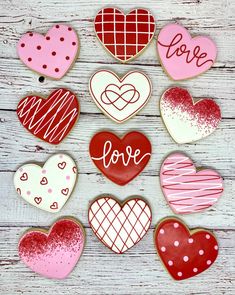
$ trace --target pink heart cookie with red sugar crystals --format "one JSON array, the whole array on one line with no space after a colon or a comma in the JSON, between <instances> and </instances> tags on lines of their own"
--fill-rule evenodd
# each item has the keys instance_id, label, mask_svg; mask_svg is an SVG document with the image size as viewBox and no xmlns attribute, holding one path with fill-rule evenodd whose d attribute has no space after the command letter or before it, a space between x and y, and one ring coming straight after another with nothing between
<instances>
[{"instance_id":1,"label":"pink heart cookie with red sugar crystals","mask_svg":"<svg viewBox=\"0 0 235 295\"><path fill-rule=\"evenodd\" d=\"M67 218L65 219L60 219L53 224L48 233L41 229L34 229L27 232L23 235L19 242L18 249L19 255L22 261L33 271L45 277L49 278L62 279L66 278L76 265L82 253L85 242L85 233L83 227L77 220Z\"/></svg>"},{"instance_id":2,"label":"pink heart cookie with red sugar crystals","mask_svg":"<svg viewBox=\"0 0 235 295\"><path fill-rule=\"evenodd\" d=\"M140 241L146 234L151 224L152 214L149 205L143 200L138 197L134 197L126 201L122 204L120 203L112 197L107 195L103 195L92 202L89 208L88 217L90 225L94 233L103 244L117 254L122 254Z\"/></svg>"},{"instance_id":3,"label":"pink heart cookie with red sugar crystals","mask_svg":"<svg viewBox=\"0 0 235 295\"><path fill-rule=\"evenodd\" d=\"M217 172L211 169L201 169L197 171L191 159L183 153L172 153L163 161L160 171L160 181L162 190L169 205L174 212L178 214L194 213L202 211L210 207L215 204L223 193L223 179Z\"/></svg>"},{"instance_id":4,"label":"pink heart cookie with red sugar crystals","mask_svg":"<svg viewBox=\"0 0 235 295\"><path fill-rule=\"evenodd\" d=\"M193 142L199 140L208 136L215 131L221 119L221 112L219 107L212 99L208 98L204 98L199 100L195 102L189 92L185 89L178 87L173 87L166 90L163 94L160 101L160 105L161 115L164 122L166 126L168 131L173 139L180 144Z\"/></svg>"},{"instance_id":5,"label":"pink heart cookie with red sugar crystals","mask_svg":"<svg viewBox=\"0 0 235 295\"><path fill-rule=\"evenodd\" d=\"M148 10L144 9L133 9L130 13L126 15L118 9L109 7L111 8L105 8L99 11L95 18L94 23L96 33L99 40L104 46L114 57L122 62L126 62L134 58L143 51L153 38L155 30L155 21L153 16Z\"/></svg>"},{"instance_id":6,"label":"pink heart cookie with red sugar crystals","mask_svg":"<svg viewBox=\"0 0 235 295\"><path fill-rule=\"evenodd\" d=\"M166 269L175 280L183 280L195 276L209 268L215 261L218 255L218 243L214 235L210 231L202 229L195 229L190 231L184 223L178 219L174 218L165 218L157 225L154 238L157 251Z\"/></svg>"},{"instance_id":7,"label":"pink heart cookie with red sugar crystals","mask_svg":"<svg viewBox=\"0 0 235 295\"><path fill-rule=\"evenodd\" d=\"M50 29L45 36L38 33L32 32L27 33L22 36L19 41L17 47L17 51L18 55L23 63L32 70L38 72L38 73L54 79L59 79L63 77L72 65L78 53L79 43L78 37L75 31L71 27L61 24L57 24Z\"/></svg>"},{"instance_id":8,"label":"pink heart cookie with red sugar crystals","mask_svg":"<svg viewBox=\"0 0 235 295\"><path fill-rule=\"evenodd\" d=\"M217 49L215 43L210 38L203 36L199 36L192 38L187 29L182 26L178 24L168 24L161 30L158 37L157 46L160 59L162 64L166 71L173 80L181 80L191 78L196 76L206 71L211 68L214 63L216 59L217 53Z\"/></svg>"}]
</instances>

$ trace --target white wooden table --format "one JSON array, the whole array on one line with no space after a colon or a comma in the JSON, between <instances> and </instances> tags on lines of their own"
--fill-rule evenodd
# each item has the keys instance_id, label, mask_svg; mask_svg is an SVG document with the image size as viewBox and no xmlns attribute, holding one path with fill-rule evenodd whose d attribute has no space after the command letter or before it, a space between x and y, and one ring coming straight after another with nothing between
<instances>
[{"instance_id":1,"label":"white wooden table","mask_svg":"<svg viewBox=\"0 0 235 295\"><path fill-rule=\"evenodd\" d=\"M235 269L234 228L235 205L234 186L235 173L234 124L235 102L234 98L235 68L234 56L235 40L234 0L119 0L111 2L107 0L47 0L43 1L23 0L0 0L0 184L0 295L29 294L33 295L44 294L121 294L125 295L168 294L234 294ZM213 230L219 240L220 250L218 259L211 268L199 276L180 282L173 281L160 263L153 244L153 232L155 225L162 217L173 215L161 192L158 179L160 164L167 153L176 150L184 151L191 156L197 165L204 165L216 168L224 178L225 191L218 204L203 213L183 216L183 220L191 227L202 226ZM165 75L157 57L155 39L141 56L126 65L119 64L102 47L96 37L93 28L93 18L101 7L114 5L127 12L134 7L146 7L154 14L157 24L157 31L169 22L177 21L189 29L192 34L208 34L216 41L219 53L218 58L212 69L197 78L180 83L174 83ZM59 281L46 279L30 271L19 259L17 251L18 239L25 230L33 226L49 227L57 218L68 215L77 217L86 227L87 241L84 253L75 269L67 280ZM102 245L92 233L87 221L88 203L101 193L111 193L122 200L131 195L138 194L147 199L152 206L153 214L152 226L145 238L137 245L123 255L116 255ZM50 155L57 152L66 152L76 160L79 167L79 179L74 193L61 212L55 215L44 212L29 205L18 197L14 189L12 180L14 172L20 165L28 161L44 162ZM99 173L89 158L88 145L93 133L107 128L121 135L130 130L143 131L151 140L153 147L153 155L149 164L142 174L125 187L121 187L112 183ZM177 145L169 136L160 118L158 105L160 94L167 88L175 84L187 87L194 97L213 97L221 107L223 119L217 131L206 139L193 144ZM28 69L21 63L16 54L16 44L21 35L29 30L45 33L54 23L69 23L77 30L81 43L80 55L74 66L62 80L54 81L47 79L42 84L38 80L39 76ZM22 127L16 116L16 106L21 98L32 92L46 96L56 87L67 87L78 95L81 106L80 119L68 137L59 146L52 146L34 137ZM153 95L146 107L136 116L126 123L119 125L104 116L94 103L88 92L88 80L94 71L101 68L110 69L122 75L130 70L139 69L147 73L153 82Z\"/></svg>"}]
</instances>

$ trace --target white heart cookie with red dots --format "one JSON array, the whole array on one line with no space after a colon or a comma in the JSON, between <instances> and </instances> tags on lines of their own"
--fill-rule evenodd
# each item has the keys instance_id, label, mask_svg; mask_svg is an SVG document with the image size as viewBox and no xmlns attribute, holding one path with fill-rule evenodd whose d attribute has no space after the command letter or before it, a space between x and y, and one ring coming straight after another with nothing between
<instances>
[{"instance_id":1,"label":"white heart cookie with red dots","mask_svg":"<svg viewBox=\"0 0 235 295\"><path fill-rule=\"evenodd\" d=\"M18 194L29 203L42 210L54 213L60 211L72 193L77 177L77 168L73 159L67 155L63 154L56 154L49 158L42 167L32 163L21 166L16 172L14 176L14 184Z\"/></svg>"},{"instance_id":2,"label":"white heart cookie with red dots","mask_svg":"<svg viewBox=\"0 0 235 295\"><path fill-rule=\"evenodd\" d=\"M77 56L79 47L79 42L78 37L76 33L70 26L60 24L56 24L50 29L45 36L35 32L29 32L23 35L20 39L17 46L17 51L18 55L23 63L29 68L36 72L48 77L55 79L59 79L63 77L70 68L74 62Z\"/></svg>"},{"instance_id":3,"label":"white heart cookie with red dots","mask_svg":"<svg viewBox=\"0 0 235 295\"><path fill-rule=\"evenodd\" d=\"M90 80L89 87L90 93L94 101L99 108L110 118L117 123L122 123L129 119L140 111L147 103L151 95L152 89L151 82L149 78L143 73L138 71L134 71L128 72L124 77L120 78L114 73L110 71L106 70L99 70L92 76Z\"/></svg>"}]
</instances>

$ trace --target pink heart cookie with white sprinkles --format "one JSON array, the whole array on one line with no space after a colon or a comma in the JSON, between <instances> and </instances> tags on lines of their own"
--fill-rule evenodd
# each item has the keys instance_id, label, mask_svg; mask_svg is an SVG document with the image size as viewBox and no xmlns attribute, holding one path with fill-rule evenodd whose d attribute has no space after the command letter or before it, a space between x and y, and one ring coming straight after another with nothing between
<instances>
[{"instance_id":1,"label":"pink heart cookie with white sprinkles","mask_svg":"<svg viewBox=\"0 0 235 295\"><path fill-rule=\"evenodd\" d=\"M215 43L210 38L203 36L199 36L192 38L187 29L182 26L178 24L168 24L161 30L158 37L157 46L158 51L161 62L166 71L173 80L181 80L191 78L196 76L206 71L211 68L214 63L216 59L217 53L217 49Z\"/></svg>"},{"instance_id":2,"label":"pink heart cookie with white sprinkles","mask_svg":"<svg viewBox=\"0 0 235 295\"><path fill-rule=\"evenodd\" d=\"M61 24L57 24L50 29L45 36L38 33L32 32L27 33L22 36L19 41L17 47L17 51L18 55L23 63L29 68L34 71L45 76L55 79L59 79L63 77L72 65L78 53L79 43L78 37L75 31L71 27Z\"/></svg>"},{"instance_id":3,"label":"pink heart cookie with white sprinkles","mask_svg":"<svg viewBox=\"0 0 235 295\"><path fill-rule=\"evenodd\" d=\"M82 253L85 243L85 233L82 225L76 220L72 218L67 218L65 219L60 219L53 224L48 233L43 229L33 229L26 232L19 241L18 249L21 260L33 271L47 278L62 279L66 278L76 265Z\"/></svg>"},{"instance_id":4,"label":"pink heart cookie with white sprinkles","mask_svg":"<svg viewBox=\"0 0 235 295\"><path fill-rule=\"evenodd\" d=\"M182 153L172 153L163 161L160 171L160 181L162 190L169 205L174 212L178 214L182 214L199 212L204 210L215 204L223 193L223 179L217 172L211 169L201 169L197 171L191 159Z\"/></svg>"}]
</instances>

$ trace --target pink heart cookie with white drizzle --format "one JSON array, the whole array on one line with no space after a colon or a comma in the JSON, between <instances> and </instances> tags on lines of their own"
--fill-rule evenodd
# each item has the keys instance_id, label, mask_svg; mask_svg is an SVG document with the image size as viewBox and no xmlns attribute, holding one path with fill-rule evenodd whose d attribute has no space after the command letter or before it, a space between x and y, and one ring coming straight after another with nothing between
<instances>
[{"instance_id":1,"label":"pink heart cookie with white drizzle","mask_svg":"<svg viewBox=\"0 0 235 295\"><path fill-rule=\"evenodd\" d=\"M19 41L17 47L17 51L18 55L23 63L29 68L34 71L45 76L55 79L59 79L63 77L72 65L78 53L79 43L78 37L75 31L69 26L58 24L50 29L45 36L38 33L32 32L27 33L22 36Z\"/></svg>"},{"instance_id":2,"label":"pink heart cookie with white drizzle","mask_svg":"<svg viewBox=\"0 0 235 295\"><path fill-rule=\"evenodd\" d=\"M211 169L196 169L191 159L183 153L172 153L163 161L160 171L160 181L162 190L169 205L174 212L178 214L182 214L198 212L202 211L211 206L218 201L223 192L223 179L217 172Z\"/></svg>"},{"instance_id":3,"label":"pink heart cookie with white drizzle","mask_svg":"<svg viewBox=\"0 0 235 295\"><path fill-rule=\"evenodd\" d=\"M178 24L168 24L161 30L158 37L157 46L158 51L161 62L166 71L173 80L182 80L194 77L206 71L211 68L214 63L216 59L217 53L217 49L215 43L210 38L203 36L199 36L192 38L187 29L182 26Z\"/></svg>"},{"instance_id":4,"label":"pink heart cookie with white drizzle","mask_svg":"<svg viewBox=\"0 0 235 295\"><path fill-rule=\"evenodd\" d=\"M66 278L76 265L82 253L85 242L85 233L82 225L78 221L73 218L65 218L57 221L53 224L48 233L42 229L32 229L25 233L20 240L18 248L20 258L31 270L45 277L49 278L62 279Z\"/></svg>"}]
</instances>

